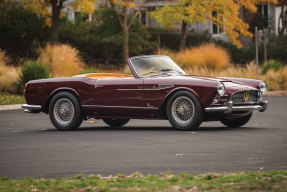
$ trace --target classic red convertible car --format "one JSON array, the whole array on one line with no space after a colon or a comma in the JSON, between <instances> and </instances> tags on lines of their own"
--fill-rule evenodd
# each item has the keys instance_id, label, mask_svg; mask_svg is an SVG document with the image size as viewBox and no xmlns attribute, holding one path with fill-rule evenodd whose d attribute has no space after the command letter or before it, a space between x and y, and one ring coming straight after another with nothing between
<instances>
[{"instance_id":1,"label":"classic red convertible car","mask_svg":"<svg viewBox=\"0 0 287 192\"><path fill-rule=\"evenodd\" d=\"M262 100L262 96L267 90L267 86L263 81L257 80L238 78L213 78L188 75L168 56L142 56L132 57L128 59L128 63L133 75L106 73L94 73L61 78L55 78L35 80L30 81L26 84L25 97L27 104L22 105L23 111L32 113L43 112L48 114L53 125L59 130L70 130L78 128L84 120L91 118L102 119L107 124L114 127L118 127L127 124L130 119L168 119L172 126L180 130L188 130L199 127L203 121L219 121L229 127L237 127L242 126L247 123L250 119L254 110L265 111L268 102Z\"/></svg>"}]
</instances>

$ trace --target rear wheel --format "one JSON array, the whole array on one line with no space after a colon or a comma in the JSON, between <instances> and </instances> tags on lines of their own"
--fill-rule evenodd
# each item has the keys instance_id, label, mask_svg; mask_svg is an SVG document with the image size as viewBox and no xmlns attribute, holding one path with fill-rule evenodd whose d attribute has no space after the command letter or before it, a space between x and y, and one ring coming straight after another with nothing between
<instances>
[{"instance_id":1,"label":"rear wheel","mask_svg":"<svg viewBox=\"0 0 287 192\"><path fill-rule=\"evenodd\" d=\"M203 114L203 109L199 101L196 96L192 93L188 91L179 91L172 95L171 98L168 100L167 105L167 111L166 111L168 119L172 126L180 130L189 130L194 129L199 127L203 120L204 115Z\"/></svg>"},{"instance_id":2,"label":"rear wheel","mask_svg":"<svg viewBox=\"0 0 287 192\"><path fill-rule=\"evenodd\" d=\"M83 120L83 116L81 110L80 104L78 100L72 93L68 92L60 92L55 95L51 100L49 107L49 116L52 123L58 130L73 130L79 127L81 124Z\"/></svg>"},{"instance_id":3,"label":"rear wheel","mask_svg":"<svg viewBox=\"0 0 287 192\"><path fill-rule=\"evenodd\" d=\"M104 122L108 125L112 127L120 127L128 123L130 119L103 119Z\"/></svg>"},{"instance_id":4,"label":"rear wheel","mask_svg":"<svg viewBox=\"0 0 287 192\"><path fill-rule=\"evenodd\" d=\"M228 127L240 127L244 125L250 120L252 116L252 112L247 115L242 117L225 117L219 121L221 122L221 123Z\"/></svg>"}]
</instances>

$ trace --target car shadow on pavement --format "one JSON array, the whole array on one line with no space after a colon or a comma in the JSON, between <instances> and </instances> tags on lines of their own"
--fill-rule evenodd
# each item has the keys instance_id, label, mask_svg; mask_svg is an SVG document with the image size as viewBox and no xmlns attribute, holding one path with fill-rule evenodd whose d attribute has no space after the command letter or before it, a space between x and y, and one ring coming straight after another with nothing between
<instances>
[{"instance_id":1,"label":"car shadow on pavement","mask_svg":"<svg viewBox=\"0 0 287 192\"><path fill-rule=\"evenodd\" d=\"M266 128L258 127L201 127L198 129L196 130L200 132L203 131L228 131L243 130L249 131L260 130L264 129Z\"/></svg>"},{"instance_id":2,"label":"car shadow on pavement","mask_svg":"<svg viewBox=\"0 0 287 192\"><path fill-rule=\"evenodd\" d=\"M256 127L236 127L232 128L228 127L201 127L197 129L185 131L181 131L176 129L172 127L134 127L128 126L120 127L98 126L100 127L81 127L75 130L66 131L69 132L73 131L71 132L92 131L168 131L187 132L202 132L229 131L243 130L246 131L253 131L265 129L266 128ZM54 132L59 130L55 129L51 128L52 129L38 130L41 131L49 131Z\"/></svg>"}]
</instances>

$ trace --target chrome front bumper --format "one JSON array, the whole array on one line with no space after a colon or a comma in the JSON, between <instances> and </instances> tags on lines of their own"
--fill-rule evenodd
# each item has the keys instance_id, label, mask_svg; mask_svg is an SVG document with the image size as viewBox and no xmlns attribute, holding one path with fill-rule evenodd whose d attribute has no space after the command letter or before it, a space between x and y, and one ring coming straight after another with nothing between
<instances>
[{"instance_id":1,"label":"chrome front bumper","mask_svg":"<svg viewBox=\"0 0 287 192\"><path fill-rule=\"evenodd\" d=\"M41 106L39 105L32 105L24 104L21 106L24 110L24 112L31 113L36 113L41 112Z\"/></svg>"},{"instance_id":2,"label":"chrome front bumper","mask_svg":"<svg viewBox=\"0 0 287 192\"><path fill-rule=\"evenodd\" d=\"M260 112L264 112L266 110L267 106L267 101L260 102L259 104L255 105L249 105L233 106L233 102L232 101L228 101L224 106L219 106L209 107L205 108L205 111L208 112L222 112L229 113L233 111L248 111L259 110Z\"/></svg>"}]
</instances>

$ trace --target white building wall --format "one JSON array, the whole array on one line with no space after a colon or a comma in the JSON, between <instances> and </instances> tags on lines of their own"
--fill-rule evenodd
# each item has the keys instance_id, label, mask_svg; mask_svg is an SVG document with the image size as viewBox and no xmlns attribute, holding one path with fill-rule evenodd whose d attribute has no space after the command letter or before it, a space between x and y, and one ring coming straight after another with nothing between
<instances>
[{"instance_id":1,"label":"white building wall","mask_svg":"<svg viewBox=\"0 0 287 192\"><path fill-rule=\"evenodd\" d=\"M275 19L274 17L275 27L275 33L277 36L279 32L278 31L278 27L282 28L280 27L282 27L281 22L279 24L279 20L281 12L281 7L277 6L274 8L274 15Z\"/></svg>"}]
</instances>

